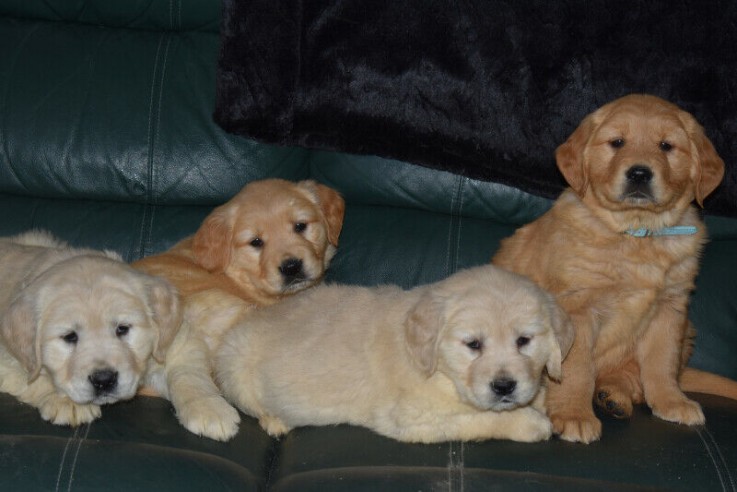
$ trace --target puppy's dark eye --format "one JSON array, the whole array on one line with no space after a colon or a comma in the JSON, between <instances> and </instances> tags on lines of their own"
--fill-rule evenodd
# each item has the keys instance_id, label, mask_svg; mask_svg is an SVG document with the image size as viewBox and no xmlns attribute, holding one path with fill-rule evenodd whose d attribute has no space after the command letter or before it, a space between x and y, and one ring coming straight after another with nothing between
<instances>
[{"instance_id":1,"label":"puppy's dark eye","mask_svg":"<svg viewBox=\"0 0 737 492\"><path fill-rule=\"evenodd\" d=\"M474 351L478 351L482 349L483 345L481 341L477 339L472 340L464 343L470 349Z\"/></svg>"},{"instance_id":2,"label":"puppy's dark eye","mask_svg":"<svg viewBox=\"0 0 737 492\"><path fill-rule=\"evenodd\" d=\"M666 141L661 141L659 144L659 148L664 152L668 152L672 150L673 148L672 144Z\"/></svg>"},{"instance_id":3,"label":"puppy's dark eye","mask_svg":"<svg viewBox=\"0 0 737 492\"><path fill-rule=\"evenodd\" d=\"M130 326L125 324L121 324L116 327L116 336L121 337L127 335L130 330Z\"/></svg>"},{"instance_id":4,"label":"puppy's dark eye","mask_svg":"<svg viewBox=\"0 0 737 492\"><path fill-rule=\"evenodd\" d=\"M264 244L263 240L261 238L255 237L257 238L252 239L249 244L253 247L257 249L260 249Z\"/></svg>"},{"instance_id":5,"label":"puppy's dark eye","mask_svg":"<svg viewBox=\"0 0 737 492\"><path fill-rule=\"evenodd\" d=\"M296 222L294 226L294 231L297 233L303 233L307 228L307 223L301 222Z\"/></svg>"},{"instance_id":6,"label":"puppy's dark eye","mask_svg":"<svg viewBox=\"0 0 737 492\"><path fill-rule=\"evenodd\" d=\"M78 341L78 336L76 332L72 331L61 337L63 341L69 344L76 344Z\"/></svg>"},{"instance_id":7,"label":"puppy's dark eye","mask_svg":"<svg viewBox=\"0 0 737 492\"><path fill-rule=\"evenodd\" d=\"M612 148L617 149L621 148L625 145L625 141L621 138L616 138L618 139L611 140L609 143Z\"/></svg>"},{"instance_id":8,"label":"puppy's dark eye","mask_svg":"<svg viewBox=\"0 0 737 492\"><path fill-rule=\"evenodd\" d=\"M520 348L525 346L530 343L531 338L529 337L521 336L516 340L516 344L518 348Z\"/></svg>"}]
</instances>

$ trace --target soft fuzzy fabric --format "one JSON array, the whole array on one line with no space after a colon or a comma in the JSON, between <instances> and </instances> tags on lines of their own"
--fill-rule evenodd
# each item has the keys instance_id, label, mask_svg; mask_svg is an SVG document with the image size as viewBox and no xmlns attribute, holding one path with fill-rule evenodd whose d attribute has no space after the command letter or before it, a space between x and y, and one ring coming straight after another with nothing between
<instances>
[{"instance_id":1,"label":"soft fuzzy fabric","mask_svg":"<svg viewBox=\"0 0 737 492\"><path fill-rule=\"evenodd\" d=\"M669 99L697 116L728 166L724 183L706 202L707 213L737 216L737 12L737 4L726 0L684 0L680 1L602 0L481 0L346 0L298 2L287 0L225 0L217 86L216 120L228 131L274 143L374 154L404 160L477 178L510 184L543 196L555 197L565 185L554 163L554 149L571 133L586 114L610 100L631 92L647 92Z\"/></svg>"}]
</instances>

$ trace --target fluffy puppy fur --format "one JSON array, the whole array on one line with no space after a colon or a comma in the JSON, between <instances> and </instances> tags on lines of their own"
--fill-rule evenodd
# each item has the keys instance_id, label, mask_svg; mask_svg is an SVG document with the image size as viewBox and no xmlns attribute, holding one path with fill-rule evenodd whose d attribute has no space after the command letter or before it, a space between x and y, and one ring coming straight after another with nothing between
<instances>
[{"instance_id":1,"label":"fluffy puppy fur","mask_svg":"<svg viewBox=\"0 0 737 492\"><path fill-rule=\"evenodd\" d=\"M602 425L593 413L592 400L615 415L629 416L633 402L646 401L655 415L666 420L691 425L704 423L701 407L682 393L677 380L690 348L687 309L697 270L699 255L706 240L705 228L692 201L700 203L717 187L723 176L725 165L693 116L664 100L649 95L630 95L609 103L585 118L572 135L555 151L558 167L570 185L547 213L503 242L492 263L526 275L555 295L572 320L576 335L570 354L564 362L562 383L551 385L546 403L555 430L563 439L587 443L599 439ZM662 229L675 226L693 227L693 234L661 235ZM643 238L627 232L639 230Z\"/></svg>"},{"instance_id":2,"label":"fluffy puppy fur","mask_svg":"<svg viewBox=\"0 0 737 492\"><path fill-rule=\"evenodd\" d=\"M180 322L179 302L175 290L166 282L134 270L123 263L115 253L72 248L47 233L35 231L14 237L0 239L0 313L2 341L0 345L0 389L39 409L42 417L55 424L78 425L89 422L100 416L100 406L133 397L151 357L162 359Z\"/></svg>"},{"instance_id":3,"label":"fluffy puppy fur","mask_svg":"<svg viewBox=\"0 0 737 492\"><path fill-rule=\"evenodd\" d=\"M550 377L559 378L561 360L570 346L573 334L566 316L551 296L523 277L487 265L463 271L437 283L405 291L395 287L319 286L276 305L255 311L226 335L216 356L216 377L226 397L249 415L255 416L270 435L279 436L298 426L348 423L368 427L378 433L403 441L428 443L449 440L510 439L520 441L537 441L549 438L552 426L542 410L545 369Z\"/></svg>"},{"instance_id":4,"label":"fluffy puppy fur","mask_svg":"<svg viewBox=\"0 0 737 492\"><path fill-rule=\"evenodd\" d=\"M312 181L290 182L278 179L251 182L228 202L214 210L204 221L194 236L186 238L166 252L134 262L133 266L148 273L164 277L176 286L182 296L184 308L183 324L163 364L151 364L145 394L163 395L172 402L181 424L193 433L218 440L227 440L237 433L240 418L237 411L223 399L212 378L210 354L217 346L224 332L254 307L269 305L319 282L336 251L345 209L344 201L336 191Z\"/></svg>"}]
</instances>

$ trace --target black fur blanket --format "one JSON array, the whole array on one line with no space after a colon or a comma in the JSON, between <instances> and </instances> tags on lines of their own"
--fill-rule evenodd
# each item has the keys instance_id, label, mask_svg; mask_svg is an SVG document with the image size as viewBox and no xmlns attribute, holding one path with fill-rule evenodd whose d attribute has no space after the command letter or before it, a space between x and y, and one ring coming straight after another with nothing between
<instances>
[{"instance_id":1,"label":"black fur blanket","mask_svg":"<svg viewBox=\"0 0 737 492\"><path fill-rule=\"evenodd\" d=\"M643 1L639 0L370 0L296 1L288 0L224 0L215 118L227 131L269 142L385 156L515 186L539 195L555 197L565 185L554 163L554 148L565 140L587 113L615 98L631 92L651 93L670 100L696 115L728 166L724 182L706 202L706 213L737 216L737 3L730 0Z\"/></svg>"}]
</instances>

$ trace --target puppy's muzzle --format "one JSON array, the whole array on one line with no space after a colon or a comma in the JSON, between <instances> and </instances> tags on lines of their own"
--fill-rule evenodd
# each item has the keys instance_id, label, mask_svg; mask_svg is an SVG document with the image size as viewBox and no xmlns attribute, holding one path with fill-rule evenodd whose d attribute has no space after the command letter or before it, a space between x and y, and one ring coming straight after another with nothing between
<instances>
[{"instance_id":1,"label":"puppy's muzzle","mask_svg":"<svg viewBox=\"0 0 737 492\"><path fill-rule=\"evenodd\" d=\"M623 196L624 201L630 199L638 201L641 200L653 201L654 198L651 184L654 176L652 169L648 166L643 164L634 164L624 172L626 180Z\"/></svg>"},{"instance_id":2,"label":"puppy's muzzle","mask_svg":"<svg viewBox=\"0 0 737 492\"><path fill-rule=\"evenodd\" d=\"M296 258L288 258L281 263L279 270L284 280L285 287L305 279L306 277L303 266L303 260Z\"/></svg>"},{"instance_id":3,"label":"puppy's muzzle","mask_svg":"<svg viewBox=\"0 0 737 492\"><path fill-rule=\"evenodd\" d=\"M118 372L111 369L102 369L89 374L88 379L93 387L96 396L99 396L111 393L116 389L118 382Z\"/></svg>"}]
</instances>

